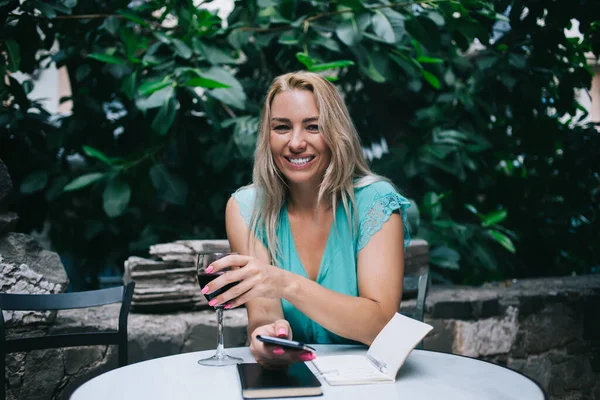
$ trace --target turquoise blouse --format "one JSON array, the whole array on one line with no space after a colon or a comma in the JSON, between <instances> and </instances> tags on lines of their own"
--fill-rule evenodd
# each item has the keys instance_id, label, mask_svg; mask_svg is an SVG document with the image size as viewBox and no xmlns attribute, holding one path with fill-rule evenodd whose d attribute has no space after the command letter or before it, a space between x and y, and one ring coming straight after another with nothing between
<instances>
[{"instance_id":1,"label":"turquoise blouse","mask_svg":"<svg viewBox=\"0 0 600 400\"><path fill-rule=\"evenodd\" d=\"M357 265L357 257L359 252L397 209L401 211L404 227L404 248L408 246L410 238L406 221L406 210L410 205L408 200L396 192L392 185L385 181L379 181L354 190L358 216L358 231L349 224L343 205L338 203L335 221L332 225L321 263L316 282L333 291L352 296L358 296ZM289 302L282 298L282 306L285 319L290 323L294 339L305 343L326 344L345 344L353 342L327 330L310 319ZM277 235L282 255L278 257L278 265L285 270L307 277L297 252L291 230L286 205L280 212ZM238 190L233 195L240 207L241 214L248 225L249 224L255 197L255 188L250 186ZM352 225L356 224L352 212ZM266 238L259 238L266 244Z\"/></svg>"}]
</instances>

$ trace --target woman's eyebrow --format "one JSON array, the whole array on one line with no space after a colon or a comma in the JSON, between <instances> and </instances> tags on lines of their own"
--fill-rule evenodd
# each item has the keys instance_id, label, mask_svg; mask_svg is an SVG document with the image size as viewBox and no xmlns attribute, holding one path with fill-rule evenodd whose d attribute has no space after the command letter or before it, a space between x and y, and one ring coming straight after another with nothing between
<instances>
[{"instance_id":1,"label":"woman's eyebrow","mask_svg":"<svg viewBox=\"0 0 600 400\"><path fill-rule=\"evenodd\" d=\"M290 120L287 118L274 117L270 119L272 120L270 121L288 122L289 124ZM318 121L319 118L317 117L310 117L302 120L303 123Z\"/></svg>"}]
</instances>

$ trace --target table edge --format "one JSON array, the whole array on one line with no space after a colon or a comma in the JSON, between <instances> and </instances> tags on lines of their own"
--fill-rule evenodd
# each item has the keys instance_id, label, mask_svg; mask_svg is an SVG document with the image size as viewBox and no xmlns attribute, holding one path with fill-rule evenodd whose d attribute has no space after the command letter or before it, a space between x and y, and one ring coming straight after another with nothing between
<instances>
[{"instance_id":1,"label":"table edge","mask_svg":"<svg viewBox=\"0 0 600 400\"><path fill-rule=\"evenodd\" d=\"M521 372L503 365L490 361L478 358L465 355L446 352L442 351L425 349L414 349L417 351L429 352L433 353L444 354L448 355L461 357L477 361L486 363L491 364L497 367L503 368L522 376L527 379L533 383L539 388L542 393L544 400L549 400L548 396L546 392L536 379L534 379Z\"/></svg>"}]
</instances>

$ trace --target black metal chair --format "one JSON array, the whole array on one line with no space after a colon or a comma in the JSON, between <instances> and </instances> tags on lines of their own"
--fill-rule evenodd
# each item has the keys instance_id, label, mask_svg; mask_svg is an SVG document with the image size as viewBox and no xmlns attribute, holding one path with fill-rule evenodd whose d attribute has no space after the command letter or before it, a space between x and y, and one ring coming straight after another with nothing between
<instances>
[{"instance_id":1,"label":"black metal chair","mask_svg":"<svg viewBox=\"0 0 600 400\"><path fill-rule=\"evenodd\" d=\"M403 285L403 298L410 297L416 293L416 303L414 313L410 313L402 312L402 314L417 320L423 322L426 302L426 299L430 285L429 268L427 268L419 275L404 276ZM421 350L423 347L423 342L420 342L416 348Z\"/></svg>"},{"instance_id":2,"label":"black metal chair","mask_svg":"<svg viewBox=\"0 0 600 400\"><path fill-rule=\"evenodd\" d=\"M1 390L0 400L5 400L5 354L43 349L98 345L118 345L118 367L127 366L128 360L127 323L135 282L131 281L128 285L105 289L81 292L58 294L20 294L0 293L0 378ZM66 310L99 306L121 302L117 331L103 332L83 332L10 339L6 339L5 322L1 310L29 311Z\"/></svg>"}]
</instances>

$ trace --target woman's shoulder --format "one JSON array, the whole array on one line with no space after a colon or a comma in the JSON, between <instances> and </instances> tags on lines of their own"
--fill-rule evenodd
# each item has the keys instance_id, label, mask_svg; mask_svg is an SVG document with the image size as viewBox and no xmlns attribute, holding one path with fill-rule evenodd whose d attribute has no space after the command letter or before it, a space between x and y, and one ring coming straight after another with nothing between
<instances>
[{"instance_id":1,"label":"woman's shoulder","mask_svg":"<svg viewBox=\"0 0 600 400\"><path fill-rule=\"evenodd\" d=\"M236 200L254 200L256 196L256 190L255 185L251 184L249 185L243 186L234 191L232 195Z\"/></svg>"},{"instance_id":2,"label":"woman's shoulder","mask_svg":"<svg viewBox=\"0 0 600 400\"><path fill-rule=\"evenodd\" d=\"M240 188L235 191L232 196L236 201L239 207L241 215L247 224L249 224L256 197L256 188L252 185L248 185Z\"/></svg>"},{"instance_id":3,"label":"woman's shoulder","mask_svg":"<svg viewBox=\"0 0 600 400\"><path fill-rule=\"evenodd\" d=\"M367 206L372 202L380 198L388 196L395 196L403 197L394 186L387 179L376 177L368 179L363 179L356 182L354 195L358 206L363 205Z\"/></svg>"}]
</instances>

